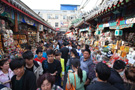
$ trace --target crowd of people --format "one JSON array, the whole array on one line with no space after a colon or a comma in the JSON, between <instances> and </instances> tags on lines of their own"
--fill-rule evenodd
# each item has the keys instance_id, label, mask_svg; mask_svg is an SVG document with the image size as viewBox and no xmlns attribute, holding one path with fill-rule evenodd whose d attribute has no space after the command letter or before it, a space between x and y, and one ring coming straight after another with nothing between
<instances>
[{"instance_id":1,"label":"crowd of people","mask_svg":"<svg viewBox=\"0 0 135 90\"><path fill-rule=\"evenodd\" d=\"M4 58L0 60L0 90L53 90L73 90L73 88L76 90L135 90L135 67L126 65L122 60L116 60L113 65L114 66L110 67L103 62L105 60L101 60L101 62L95 63L94 64L93 52L90 50L93 48L88 45L87 44L82 47L77 40L73 40L65 37L58 37L53 39L41 40L40 43L35 47L27 46L25 52L24 51L20 57L15 57L11 60L8 58Z\"/></svg>"}]
</instances>

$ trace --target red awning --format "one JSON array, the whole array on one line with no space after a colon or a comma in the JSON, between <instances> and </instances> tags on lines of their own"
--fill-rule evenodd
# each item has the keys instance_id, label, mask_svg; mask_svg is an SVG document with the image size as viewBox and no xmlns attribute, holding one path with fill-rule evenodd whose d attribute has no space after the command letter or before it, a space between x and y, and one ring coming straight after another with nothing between
<instances>
[{"instance_id":1,"label":"red awning","mask_svg":"<svg viewBox=\"0 0 135 90\"><path fill-rule=\"evenodd\" d=\"M5 0L1 0L1 1L9 6L22 13L32 19L38 22L43 25L44 25L49 28L55 31L55 30L44 23L30 15L19 9L10 3Z\"/></svg>"}]
</instances>

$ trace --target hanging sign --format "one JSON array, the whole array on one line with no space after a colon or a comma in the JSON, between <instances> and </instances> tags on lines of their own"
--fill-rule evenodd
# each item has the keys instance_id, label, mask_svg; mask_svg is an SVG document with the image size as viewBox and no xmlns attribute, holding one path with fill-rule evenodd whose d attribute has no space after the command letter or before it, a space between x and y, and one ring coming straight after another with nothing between
<instances>
[{"instance_id":1,"label":"hanging sign","mask_svg":"<svg viewBox=\"0 0 135 90\"><path fill-rule=\"evenodd\" d=\"M43 25L39 25L39 31L43 31Z\"/></svg>"},{"instance_id":2,"label":"hanging sign","mask_svg":"<svg viewBox=\"0 0 135 90\"><path fill-rule=\"evenodd\" d=\"M115 36L122 36L123 35L123 31L121 30L115 30Z\"/></svg>"},{"instance_id":3,"label":"hanging sign","mask_svg":"<svg viewBox=\"0 0 135 90\"><path fill-rule=\"evenodd\" d=\"M114 26L108 28L111 29L119 29L117 28L121 29L133 27L133 24L124 24L126 25Z\"/></svg>"},{"instance_id":4,"label":"hanging sign","mask_svg":"<svg viewBox=\"0 0 135 90\"><path fill-rule=\"evenodd\" d=\"M29 25L35 26L34 21L26 17L24 17L22 22L27 23Z\"/></svg>"},{"instance_id":5,"label":"hanging sign","mask_svg":"<svg viewBox=\"0 0 135 90\"><path fill-rule=\"evenodd\" d=\"M109 23L105 23L107 24L103 24L103 27L109 27Z\"/></svg>"},{"instance_id":6,"label":"hanging sign","mask_svg":"<svg viewBox=\"0 0 135 90\"><path fill-rule=\"evenodd\" d=\"M120 25L119 28L121 29L133 27L133 24L128 24L124 25Z\"/></svg>"},{"instance_id":7,"label":"hanging sign","mask_svg":"<svg viewBox=\"0 0 135 90\"><path fill-rule=\"evenodd\" d=\"M126 24L130 24L135 23L135 18L130 18L132 19L127 19L126 22Z\"/></svg>"},{"instance_id":8,"label":"hanging sign","mask_svg":"<svg viewBox=\"0 0 135 90\"><path fill-rule=\"evenodd\" d=\"M111 26L116 26L117 24L117 22L113 22L109 23L110 26L113 27Z\"/></svg>"}]
</instances>

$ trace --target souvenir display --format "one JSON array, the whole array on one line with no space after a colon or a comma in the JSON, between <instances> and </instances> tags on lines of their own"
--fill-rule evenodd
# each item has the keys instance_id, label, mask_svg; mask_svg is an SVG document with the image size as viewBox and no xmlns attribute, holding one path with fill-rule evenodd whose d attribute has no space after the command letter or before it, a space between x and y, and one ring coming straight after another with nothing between
<instances>
[{"instance_id":1,"label":"souvenir display","mask_svg":"<svg viewBox=\"0 0 135 90\"><path fill-rule=\"evenodd\" d=\"M26 44L27 42L27 40L26 35L19 35L19 44Z\"/></svg>"},{"instance_id":2,"label":"souvenir display","mask_svg":"<svg viewBox=\"0 0 135 90\"><path fill-rule=\"evenodd\" d=\"M37 40L36 36L37 36L36 32L28 32L28 40L30 41L28 41L31 46L35 46L36 42L36 38Z\"/></svg>"},{"instance_id":3,"label":"souvenir display","mask_svg":"<svg viewBox=\"0 0 135 90\"><path fill-rule=\"evenodd\" d=\"M12 30L4 30L7 32L2 35L4 36L3 40L5 51L9 53L15 50L14 41L13 37L13 33Z\"/></svg>"}]
</instances>

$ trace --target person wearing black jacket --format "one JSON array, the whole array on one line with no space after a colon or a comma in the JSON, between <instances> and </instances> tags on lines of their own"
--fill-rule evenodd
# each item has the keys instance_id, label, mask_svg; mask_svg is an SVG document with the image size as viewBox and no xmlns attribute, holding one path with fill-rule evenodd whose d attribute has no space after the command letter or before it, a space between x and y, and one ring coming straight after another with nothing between
<instances>
[{"instance_id":1,"label":"person wearing black jacket","mask_svg":"<svg viewBox=\"0 0 135 90\"><path fill-rule=\"evenodd\" d=\"M36 90L37 89L36 84L36 77L33 72L25 70L24 68L25 66L25 60L22 58L17 58L13 59L10 63L10 65L11 71L12 69L15 75L12 77L11 82L12 86L12 90Z\"/></svg>"},{"instance_id":2,"label":"person wearing black jacket","mask_svg":"<svg viewBox=\"0 0 135 90\"><path fill-rule=\"evenodd\" d=\"M63 43L62 48L60 50L62 54L62 56L60 57L64 58L65 62L64 63L66 68L66 64L68 60L68 55L69 57L68 52L69 54L69 50L66 46L66 43Z\"/></svg>"},{"instance_id":3,"label":"person wearing black jacket","mask_svg":"<svg viewBox=\"0 0 135 90\"><path fill-rule=\"evenodd\" d=\"M61 65L60 61L54 59L54 51L53 50L49 50L48 49L47 54L48 59L43 61L42 64L43 69L43 73L49 73L54 76L55 76L56 79L55 82L56 80L55 84L60 86L61 84L61 80L60 75L62 71Z\"/></svg>"},{"instance_id":4,"label":"person wearing black jacket","mask_svg":"<svg viewBox=\"0 0 135 90\"><path fill-rule=\"evenodd\" d=\"M97 81L96 81L91 84L87 86L86 90L119 90L113 86L109 83L107 81L109 78L111 74L111 71L109 67L105 64L101 62L97 64L96 67L96 71L95 69L96 73Z\"/></svg>"},{"instance_id":5,"label":"person wearing black jacket","mask_svg":"<svg viewBox=\"0 0 135 90\"><path fill-rule=\"evenodd\" d=\"M124 86L124 82L122 78L119 73L123 71L124 70L126 65L125 62L124 62L121 60L116 60L114 63L113 68L111 70L111 75L109 79L108 80L109 83L115 87L120 90L125 90Z\"/></svg>"}]
</instances>

